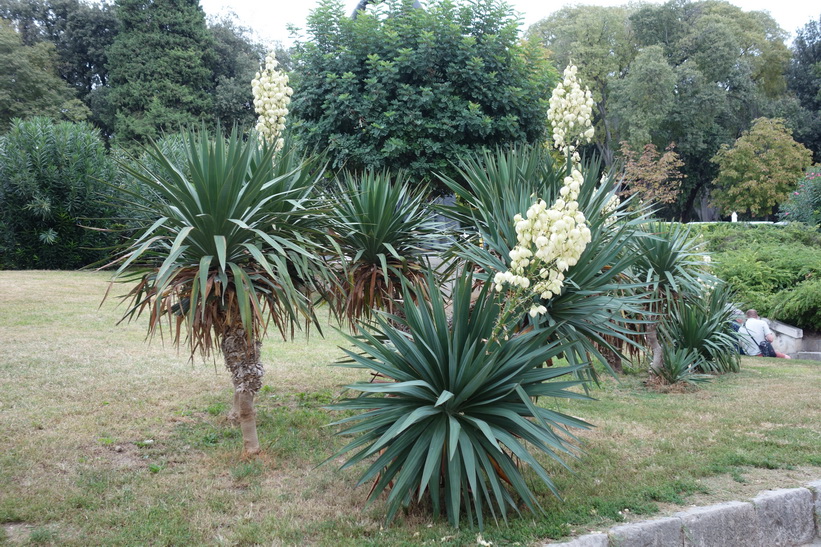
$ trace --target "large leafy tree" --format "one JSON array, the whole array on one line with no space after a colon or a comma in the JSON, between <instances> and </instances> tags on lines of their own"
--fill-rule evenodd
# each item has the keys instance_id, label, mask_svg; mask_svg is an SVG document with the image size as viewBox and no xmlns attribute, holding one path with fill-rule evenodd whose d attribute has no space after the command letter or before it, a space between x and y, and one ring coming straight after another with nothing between
<instances>
[{"instance_id":1,"label":"large leafy tree","mask_svg":"<svg viewBox=\"0 0 821 547\"><path fill-rule=\"evenodd\" d=\"M786 201L790 191L794 190L806 167L810 165L812 158L811 152L792 138L791 133L780 119L759 118L754 121L752 128L738 139L732 147L724 145L712 159L719 169L713 194L713 202L726 213L734 211L744 211L756 216L769 216L778 204Z\"/></svg>"},{"instance_id":2,"label":"large leafy tree","mask_svg":"<svg viewBox=\"0 0 821 547\"><path fill-rule=\"evenodd\" d=\"M28 46L44 46L48 44L54 45L56 73L76 91L76 96L92 112L88 119L99 127L106 138L112 133L112 116L107 112L105 99L108 88L107 48L111 45L118 29L117 19L112 5L105 3L89 3L78 0L0 0L0 17L10 20L19 33L24 44Z\"/></svg>"},{"instance_id":3,"label":"large leafy tree","mask_svg":"<svg viewBox=\"0 0 821 547\"><path fill-rule=\"evenodd\" d=\"M60 79L57 73L57 61L54 48L50 43L39 43L26 47L22 42L19 34L6 23L0 20L0 64L3 68L3 76L0 80L0 134L9 129L9 124L13 118L25 118L38 115L73 121L81 121L87 118L89 112L80 101L76 99L74 91Z\"/></svg>"},{"instance_id":4,"label":"large leafy tree","mask_svg":"<svg viewBox=\"0 0 821 547\"><path fill-rule=\"evenodd\" d=\"M810 21L802 28L798 30L792 48L792 58L787 77L789 89L795 94L799 101L802 112L802 122L795 126L797 140L812 150L816 161L821 161L821 15L819 19Z\"/></svg>"},{"instance_id":5,"label":"large leafy tree","mask_svg":"<svg viewBox=\"0 0 821 547\"><path fill-rule=\"evenodd\" d=\"M564 8L532 26L528 31L529 36L540 41L550 52L561 69L572 63L579 67L580 78L591 88L596 105L596 145L606 166L613 165L617 144L622 137L617 133L617 122L612 118L610 105L613 95L612 84L623 76L638 52L628 21L632 10L623 7L576 6Z\"/></svg>"},{"instance_id":6,"label":"large leafy tree","mask_svg":"<svg viewBox=\"0 0 821 547\"><path fill-rule=\"evenodd\" d=\"M613 117L619 121L619 133L624 141L628 142L633 148L640 149L646 144L653 143L653 136L658 134L661 127L668 118L675 103L675 90L677 82L675 71L668 63L664 56L662 47L655 45L642 49L631 64L623 79L613 82L614 92L610 110Z\"/></svg>"},{"instance_id":7,"label":"large leafy tree","mask_svg":"<svg viewBox=\"0 0 821 547\"><path fill-rule=\"evenodd\" d=\"M687 220L693 217L706 201L717 168L709 160L723 144L731 143L754 119L786 108L784 72L789 60L789 51L784 43L785 34L767 13L746 12L724 1L701 1L673 0L662 5L612 8L566 8L530 29L553 51L561 66L573 59L598 100L597 143L607 164L614 157L618 143L626 139L635 150L650 142L660 149L674 141L684 164L685 179L677 203L671 205L666 214Z\"/></svg>"},{"instance_id":8,"label":"large leafy tree","mask_svg":"<svg viewBox=\"0 0 821 547\"><path fill-rule=\"evenodd\" d=\"M253 106L253 96L249 85L260 65L261 60L265 54L263 46L252 39L249 30L237 24L234 18L226 16L209 23L208 29L213 38L214 53L210 58L213 83L213 115L223 126L229 128L235 124L245 127L251 127L255 122L255 114Z\"/></svg>"},{"instance_id":9,"label":"large leafy tree","mask_svg":"<svg viewBox=\"0 0 821 547\"><path fill-rule=\"evenodd\" d=\"M182 162L167 157L155 143L148 148L149 164L127 170L143 185L141 193L129 193L132 208L141 209L144 217L155 221L135 235L117 261L120 265L115 277L136 282L127 297L130 302L124 317L134 318L147 313L149 334L161 329L166 318L177 344L184 332L190 351L221 351L235 387L234 402L230 417L238 422L242 430L245 454L259 453L254 404L255 395L262 385L263 366L260 360L261 337L272 322L284 337L292 335L303 319L315 320L310 296L315 258L311 236L317 223L306 216L316 173L286 149L273 162L274 146L260 146L255 138L243 139L235 129L227 139L206 131L184 134L185 143Z\"/></svg>"},{"instance_id":10,"label":"large leafy tree","mask_svg":"<svg viewBox=\"0 0 821 547\"><path fill-rule=\"evenodd\" d=\"M795 93L806 108L813 110L821 110L821 15L817 21L813 20L797 31L796 37L793 43L793 53L792 60L788 74L788 81L790 89Z\"/></svg>"},{"instance_id":11,"label":"large leafy tree","mask_svg":"<svg viewBox=\"0 0 821 547\"><path fill-rule=\"evenodd\" d=\"M544 136L546 101L555 73L548 67L541 48L518 40L518 23L508 6L498 0L472 2L435 0L419 10L408 0L387 0L350 19L344 13L340 1L326 0L310 16L307 27L308 41L299 44L293 106L294 128L307 145L328 150L333 167L344 166L358 171L367 168L404 168L415 178L429 178L432 173L447 171L453 158L492 143L537 141Z\"/></svg>"},{"instance_id":12,"label":"large leafy tree","mask_svg":"<svg viewBox=\"0 0 821 547\"><path fill-rule=\"evenodd\" d=\"M211 112L213 83L210 57L213 51L213 40L206 27L204 14L197 0L169 0L160 2L149 0L117 0L116 9L120 24L120 31L107 53L111 89L108 99L109 107L115 112L114 127L117 140L124 143L132 140L143 141L165 130L173 131L199 120L203 115Z\"/></svg>"},{"instance_id":13,"label":"large leafy tree","mask_svg":"<svg viewBox=\"0 0 821 547\"><path fill-rule=\"evenodd\" d=\"M90 3L77 0L0 0L0 16L13 22L26 46L48 41L55 46L58 59L58 70L61 77L77 90L79 97L85 99L96 88L107 83L106 50L113 41L117 31L117 19L111 5L106 3Z\"/></svg>"},{"instance_id":14,"label":"large leafy tree","mask_svg":"<svg viewBox=\"0 0 821 547\"><path fill-rule=\"evenodd\" d=\"M722 144L728 144L750 125L752 120L763 115L771 102L777 99L785 88L784 73L790 54L784 43L785 34L768 14L760 12L746 12L726 2L698 2L672 1L660 6L644 6L631 17L637 41L642 46L657 44L664 46L667 61L676 73L675 101L666 118L651 135L652 142L660 147L674 141L684 163L683 171L687 175L677 205L670 210L685 221L692 218L709 193L711 182L715 177L715 165L709 161Z\"/></svg>"}]
</instances>

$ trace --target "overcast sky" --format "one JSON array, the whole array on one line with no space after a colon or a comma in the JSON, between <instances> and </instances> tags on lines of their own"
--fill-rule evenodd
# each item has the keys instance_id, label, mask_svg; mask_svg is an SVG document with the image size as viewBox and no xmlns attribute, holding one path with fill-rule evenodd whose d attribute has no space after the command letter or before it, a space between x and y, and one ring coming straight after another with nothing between
<instances>
[{"instance_id":1,"label":"overcast sky","mask_svg":"<svg viewBox=\"0 0 821 547\"><path fill-rule=\"evenodd\" d=\"M309 12L317 6L319 0L199 0L207 15L217 15L224 11L234 11L243 25L252 28L263 41L280 41L286 44L291 43L287 29L288 23L303 28ZM813 19L817 20L821 14L821 5L815 0L729 0L734 4L746 11L760 10L769 12L784 30L793 36L796 30ZM567 5L627 5L627 0L592 0L587 2L538 0L507 0L509 4L522 15L525 28ZM358 2L357 0L344 0L347 12L351 12ZM426 0L420 0L423 6Z\"/></svg>"}]
</instances>

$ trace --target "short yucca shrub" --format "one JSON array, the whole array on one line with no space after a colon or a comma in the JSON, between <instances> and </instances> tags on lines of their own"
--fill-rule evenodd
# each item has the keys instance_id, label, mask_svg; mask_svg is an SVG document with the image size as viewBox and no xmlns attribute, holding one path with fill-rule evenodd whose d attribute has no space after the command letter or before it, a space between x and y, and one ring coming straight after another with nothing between
<instances>
[{"instance_id":1,"label":"short yucca shrub","mask_svg":"<svg viewBox=\"0 0 821 547\"><path fill-rule=\"evenodd\" d=\"M344 173L340 178L337 191L327 196L328 223L337 252L330 260L329 269L334 273L336 282L330 285L329 300L336 308L339 316L353 325L360 319L368 320L373 310L384 310L395 314L401 307L402 281L407 280L424 289L424 275L430 254L440 251L443 246L442 228L434 220L432 211L428 208L425 187L414 189L402 173L394 174L384 171L367 171L358 174Z\"/></svg>"},{"instance_id":2,"label":"short yucca shrub","mask_svg":"<svg viewBox=\"0 0 821 547\"><path fill-rule=\"evenodd\" d=\"M699 358L698 368L703 372L718 373L739 372L739 366L736 334L731 328L733 309L731 304L733 292L723 283L695 298L682 298L670 304L667 317L662 321L661 330L662 344L694 350Z\"/></svg>"},{"instance_id":3,"label":"short yucca shrub","mask_svg":"<svg viewBox=\"0 0 821 547\"><path fill-rule=\"evenodd\" d=\"M589 427L586 422L537 405L537 398L586 398L570 389L582 383L576 379L558 380L587 365L545 367L545 362L567 350L563 341L547 342L555 327L541 327L499 340L493 337L503 305L502 296L485 288L472 296L473 276L464 272L454 283L451 318L443 297L413 301L409 287L405 287L405 318L378 314L372 327L360 329L359 336L347 336L357 351L346 350L349 360L342 365L377 372L382 380L346 386L361 395L345 399L331 408L357 412L335 423L346 427L339 434L355 437L331 459L353 451L343 468L365 461L369 463L358 484L374 481L371 500L387 490L387 519L390 523L400 508L428 498L435 515L445 512L451 525L458 527L463 510L470 524L482 528L486 516L505 519L511 510L518 512L521 503L533 512L541 508L528 483L533 474L558 496L554 483L532 452L538 451L561 463L572 453L574 439L568 429ZM427 276L429 294L440 295L432 275Z\"/></svg>"},{"instance_id":4,"label":"short yucca shrub","mask_svg":"<svg viewBox=\"0 0 821 547\"><path fill-rule=\"evenodd\" d=\"M693 386L709 381L711 376L697 372L703 365L703 359L695 349L691 348L678 348L671 346L665 346L663 350L664 359L661 368L660 366L655 375L656 379L665 385L673 386L671 385L681 384Z\"/></svg>"}]
</instances>

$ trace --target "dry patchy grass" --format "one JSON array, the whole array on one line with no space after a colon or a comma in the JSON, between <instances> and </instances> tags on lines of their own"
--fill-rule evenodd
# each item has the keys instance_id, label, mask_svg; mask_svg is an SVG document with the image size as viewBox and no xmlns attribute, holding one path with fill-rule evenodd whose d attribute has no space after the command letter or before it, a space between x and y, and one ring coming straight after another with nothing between
<instances>
[{"instance_id":1,"label":"dry patchy grass","mask_svg":"<svg viewBox=\"0 0 821 547\"><path fill-rule=\"evenodd\" d=\"M392 528L382 529L380 502L366 507L367 487L354 488L358 470L339 471L334 463L318 467L342 442L325 426L334 417L321 407L340 396L341 385L367 377L365 372L328 366L340 357L341 338L328 326L323 337L284 342L271 336L264 344L265 384L258 401L262 457L240 461L241 434L226 422L231 383L220 362L194 360L157 340L146 344L143 323L116 325L120 312L114 298L97 308L108 283L106 274L67 272L0 272L0 542L72 545L217 545L474 544L476 532L453 532L418 508L401 516ZM540 492L547 516L524 515L507 526L493 526L483 534L498 544L523 543L604 526L656 512L680 510L684 503L704 503L744 497L768 487L793 486L821 475L821 368L817 363L747 359L741 373L722 377L695 393L658 394L642 386L643 375L630 375L617 382L607 378L593 394L599 402L543 402L599 426L581 434L586 451L571 463L575 474L549 464L565 502Z\"/></svg>"}]
</instances>

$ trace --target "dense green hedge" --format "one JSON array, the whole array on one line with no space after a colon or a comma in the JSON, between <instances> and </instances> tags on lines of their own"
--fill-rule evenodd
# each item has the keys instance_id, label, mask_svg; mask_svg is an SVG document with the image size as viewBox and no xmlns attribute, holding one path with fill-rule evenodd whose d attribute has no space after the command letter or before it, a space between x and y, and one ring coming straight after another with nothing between
<instances>
[{"instance_id":1,"label":"dense green hedge","mask_svg":"<svg viewBox=\"0 0 821 547\"><path fill-rule=\"evenodd\" d=\"M116 166L107 154L98 131L87 123L53 122L47 118L36 117L28 120L15 120L8 134L0 138L0 269L75 269L106 258L108 253L104 248L112 244L114 234L87 229L83 226L101 227L109 224L115 210L106 204L110 191L106 183L116 180Z\"/></svg>"},{"instance_id":2,"label":"dense green hedge","mask_svg":"<svg viewBox=\"0 0 821 547\"><path fill-rule=\"evenodd\" d=\"M716 275L728 282L737 293L736 302L742 309L755 308L762 315L805 329L821 331L821 234L799 222L782 225L735 223L713 224L693 225L693 229L705 239L707 249L712 255Z\"/></svg>"}]
</instances>

